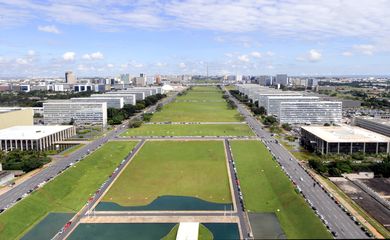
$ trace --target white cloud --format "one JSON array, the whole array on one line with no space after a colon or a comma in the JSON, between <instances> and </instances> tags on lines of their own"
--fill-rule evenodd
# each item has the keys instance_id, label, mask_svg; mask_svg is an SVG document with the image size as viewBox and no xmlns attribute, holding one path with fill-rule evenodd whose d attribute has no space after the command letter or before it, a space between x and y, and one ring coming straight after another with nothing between
<instances>
[{"instance_id":1,"label":"white cloud","mask_svg":"<svg viewBox=\"0 0 390 240\"><path fill-rule=\"evenodd\" d=\"M22 65L28 64L28 60L22 58L18 58L17 60L16 58L16 63Z\"/></svg>"},{"instance_id":2,"label":"white cloud","mask_svg":"<svg viewBox=\"0 0 390 240\"><path fill-rule=\"evenodd\" d=\"M167 64L166 63L158 62L155 64L157 67L165 67Z\"/></svg>"},{"instance_id":3,"label":"white cloud","mask_svg":"<svg viewBox=\"0 0 390 240\"><path fill-rule=\"evenodd\" d=\"M44 32L53 33L55 34L59 34L60 32L57 28L56 26L52 25L47 25L45 26L38 26L38 30Z\"/></svg>"},{"instance_id":4,"label":"white cloud","mask_svg":"<svg viewBox=\"0 0 390 240\"><path fill-rule=\"evenodd\" d=\"M345 51L341 53L343 56L348 57L353 56L353 53L349 51Z\"/></svg>"},{"instance_id":5,"label":"white cloud","mask_svg":"<svg viewBox=\"0 0 390 240\"><path fill-rule=\"evenodd\" d=\"M242 62L249 62L250 60L248 56L249 55L240 55L239 57L238 55L238 60Z\"/></svg>"},{"instance_id":6,"label":"white cloud","mask_svg":"<svg viewBox=\"0 0 390 240\"><path fill-rule=\"evenodd\" d=\"M28 56L34 56L36 54L34 50L30 50L27 52Z\"/></svg>"},{"instance_id":7,"label":"white cloud","mask_svg":"<svg viewBox=\"0 0 390 240\"><path fill-rule=\"evenodd\" d=\"M182 69L187 67L185 63L184 62L180 62L182 63L179 63L179 67L182 68Z\"/></svg>"},{"instance_id":8,"label":"white cloud","mask_svg":"<svg viewBox=\"0 0 390 240\"><path fill-rule=\"evenodd\" d=\"M62 55L63 60L68 61L73 61L75 58L75 53L73 52L67 52Z\"/></svg>"},{"instance_id":9,"label":"white cloud","mask_svg":"<svg viewBox=\"0 0 390 240\"><path fill-rule=\"evenodd\" d=\"M314 49L311 49L308 54L308 57L307 57L309 61L316 62L320 60L321 60L322 56L322 54L318 51Z\"/></svg>"},{"instance_id":10,"label":"white cloud","mask_svg":"<svg viewBox=\"0 0 390 240\"><path fill-rule=\"evenodd\" d=\"M88 60L100 60L104 59L104 57L102 53L100 52L93 52L95 53L88 54L84 54L82 57L83 59Z\"/></svg>"},{"instance_id":11,"label":"white cloud","mask_svg":"<svg viewBox=\"0 0 390 240\"><path fill-rule=\"evenodd\" d=\"M369 44L358 44L360 45L355 45L353 46L354 50L355 50L363 54L368 55L373 55L375 48L373 45Z\"/></svg>"},{"instance_id":12,"label":"white cloud","mask_svg":"<svg viewBox=\"0 0 390 240\"><path fill-rule=\"evenodd\" d=\"M109 63L108 65L107 63L107 67L110 68L114 68L115 66L114 65Z\"/></svg>"},{"instance_id":13,"label":"white cloud","mask_svg":"<svg viewBox=\"0 0 390 240\"><path fill-rule=\"evenodd\" d=\"M266 54L267 56L271 57L275 55L275 53L271 51L267 51Z\"/></svg>"},{"instance_id":14,"label":"white cloud","mask_svg":"<svg viewBox=\"0 0 390 240\"><path fill-rule=\"evenodd\" d=\"M254 51L252 53L251 51L251 56L255 57L256 58L261 58L262 56L260 52Z\"/></svg>"}]
</instances>

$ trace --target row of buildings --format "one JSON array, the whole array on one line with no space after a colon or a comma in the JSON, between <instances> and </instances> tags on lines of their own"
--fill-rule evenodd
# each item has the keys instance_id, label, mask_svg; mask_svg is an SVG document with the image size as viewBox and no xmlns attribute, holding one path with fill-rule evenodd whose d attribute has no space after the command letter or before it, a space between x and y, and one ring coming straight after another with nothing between
<instances>
[{"instance_id":1,"label":"row of buildings","mask_svg":"<svg viewBox=\"0 0 390 240\"><path fill-rule=\"evenodd\" d=\"M101 94L93 94L89 97L81 98L72 98L68 100L56 100L43 103L43 121L45 125L66 124L71 123L77 125L99 125L105 127L107 126L107 109L110 108L121 109L125 104L136 105L136 101L145 99L146 97L158 94L163 94L164 92L163 87L148 87L140 88L137 87L119 91L114 91Z\"/></svg>"},{"instance_id":2,"label":"row of buildings","mask_svg":"<svg viewBox=\"0 0 390 240\"><path fill-rule=\"evenodd\" d=\"M274 116L278 119L280 123L299 124L313 124L336 123L341 122L342 116L342 101L325 101L317 96L306 95L302 92L284 91L278 89L265 87L255 84L243 84L241 85L237 85L238 91L243 95L247 96L250 101L260 107L264 107L266 111L267 115Z\"/></svg>"}]
</instances>

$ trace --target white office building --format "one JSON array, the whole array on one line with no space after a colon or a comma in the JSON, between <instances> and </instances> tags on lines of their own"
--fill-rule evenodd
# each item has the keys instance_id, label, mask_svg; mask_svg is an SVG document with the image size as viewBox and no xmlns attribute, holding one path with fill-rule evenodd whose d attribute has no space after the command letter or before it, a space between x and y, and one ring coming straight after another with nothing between
<instances>
[{"instance_id":1,"label":"white office building","mask_svg":"<svg viewBox=\"0 0 390 240\"><path fill-rule=\"evenodd\" d=\"M279 120L281 124L285 123L294 124L316 124L333 123L337 123L341 122L342 118L342 102L320 101L313 101L307 102L280 102L280 111L278 115Z\"/></svg>"},{"instance_id":2,"label":"white office building","mask_svg":"<svg viewBox=\"0 0 390 240\"><path fill-rule=\"evenodd\" d=\"M109 98L122 97L124 101L124 104L128 104L135 105L136 103L136 97L134 94L126 93L108 92L109 93L99 94L93 94L92 93L91 98Z\"/></svg>"},{"instance_id":3,"label":"white office building","mask_svg":"<svg viewBox=\"0 0 390 240\"><path fill-rule=\"evenodd\" d=\"M266 99L265 110L266 108L267 115L271 115L278 116L280 112L280 104L283 102L305 102L318 101L320 97L304 96L268 96Z\"/></svg>"},{"instance_id":4,"label":"white office building","mask_svg":"<svg viewBox=\"0 0 390 240\"><path fill-rule=\"evenodd\" d=\"M82 102L93 103L106 102L107 104L107 108L114 108L119 109L123 108L124 102L124 98L122 97L110 97L112 96L104 97L100 97L95 96L97 97L76 98L71 98L70 101L75 102Z\"/></svg>"},{"instance_id":5,"label":"white office building","mask_svg":"<svg viewBox=\"0 0 390 240\"><path fill-rule=\"evenodd\" d=\"M33 150L42 151L47 150L52 148L56 142L62 141L68 139L76 134L76 130L74 126L59 125L55 126L50 126L35 125L31 126L16 126L0 130L0 150L6 151L10 151L18 149L23 151L24 150Z\"/></svg>"},{"instance_id":6,"label":"white office building","mask_svg":"<svg viewBox=\"0 0 390 240\"><path fill-rule=\"evenodd\" d=\"M143 91L139 91L123 90L117 90L119 91L108 92L111 94L134 94L136 97L136 101L140 101L145 99L145 92Z\"/></svg>"},{"instance_id":7,"label":"white office building","mask_svg":"<svg viewBox=\"0 0 390 240\"><path fill-rule=\"evenodd\" d=\"M100 125L104 127L107 125L107 102L99 102L92 103L82 102L60 101L50 101L52 102L43 103L44 119L44 123L47 125L67 124L73 121L77 125Z\"/></svg>"}]
</instances>

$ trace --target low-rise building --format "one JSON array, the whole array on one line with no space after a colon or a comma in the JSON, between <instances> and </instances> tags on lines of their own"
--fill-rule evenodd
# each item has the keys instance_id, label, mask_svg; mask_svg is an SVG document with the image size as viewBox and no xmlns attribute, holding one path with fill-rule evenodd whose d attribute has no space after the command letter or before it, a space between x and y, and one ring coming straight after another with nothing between
<instances>
[{"instance_id":1,"label":"low-rise building","mask_svg":"<svg viewBox=\"0 0 390 240\"><path fill-rule=\"evenodd\" d=\"M307 149L316 151L322 154L351 154L361 152L370 154L389 153L390 138L386 136L355 126L342 125L340 126L305 126L301 127L301 144Z\"/></svg>"},{"instance_id":2,"label":"low-rise building","mask_svg":"<svg viewBox=\"0 0 390 240\"><path fill-rule=\"evenodd\" d=\"M107 125L107 102L94 103L63 101L51 101L49 102L43 103L44 119L44 124L47 125L68 124L72 122L77 125L100 125L104 127Z\"/></svg>"},{"instance_id":3,"label":"low-rise building","mask_svg":"<svg viewBox=\"0 0 390 240\"><path fill-rule=\"evenodd\" d=\"M341 122L342 118L342 102L318 101L313 102L284 102L280 103L280 112L278 116L280 123L299 124L316 124L333 123L337 123Z\"/></svg>"},{"instance_id":4,"label":"low-rise building","mask_svg":"<svg viewBox=\"0 0 390 240\"><path fill-rule=\"evenodd\" d=\"M36 125L32 126L16 126L0 130L0 150L8 152L17 149L22 150L33 150L42 151L50 149L53 149L56 142L62 141L71 137L76 134L76 130L74 126L69 126L63 125L51 126Z\"/></svg>"}]
</instances>

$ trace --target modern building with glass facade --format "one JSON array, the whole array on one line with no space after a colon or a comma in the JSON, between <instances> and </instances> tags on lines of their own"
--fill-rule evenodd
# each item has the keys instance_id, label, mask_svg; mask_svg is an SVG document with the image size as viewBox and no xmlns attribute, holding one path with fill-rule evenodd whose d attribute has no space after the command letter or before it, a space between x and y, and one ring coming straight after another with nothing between
<instances>
[{"instance_id":1,"label":"modern building with glass facade","mask_svg":"<svg viewBox=\"0 0 390 240\"><path fill-rule=\"evenodd\" d=\"M342 102L318 101L314 101L310 102L280 102L280 112L278 118L280 123L299 124L316 124L333 123L337 123L341 122L342 118Z\"/></svg>"},{"instance_id":2,"label":"modern building with glass facade","mask_svg":"<svg viewBox=\"0 0 390 240\"><path fill-rule=\"evenodd\" d=\"M70 101L75 102L82 102L91 103L106 102L107 104L107 108L112 108L119 109L123 108L124 102L124 101L123 97L119 97L97 97L75 98L71 98Z\"/></svg>"},{"instance_id":3,"label":"modern building with glass facade","mask_svg":"<svg viewBox=\"0 0 390 240\"><path fill-rule=\"evenodd\" d=\"M77 125L100 125L104 127L107 125L107 102L95 103L78 102L64 101L50 101L52 102L43 103L43 108L44 124L47 125L67 124L73 121Z\"/></svg>"},{"instance_id":4,"label":"modern building with glass facade","mask_svg":"<svg viewBox=\"0 0 390 240\"><path fill-rule=\"evenodd\" d=\"M320 97L306 96L268 96L266 99L265 110L266 108L267 115L279 116L280 110L280 104L283 102L301 102L318 101Z\"/></svg>"},{"instance_id":5,"label":"modern building with glass facade","mask_svg":"<svg viewBox=\"0 0 390 240\"><path fill-rule=\"evenodd\" d=\"M119 91L108 92L111 94L134 94L136 97L136 101L140 101L145 99L145 93L144 91L128 90L117 90Z\"/></svg>"},{"instance_id":6,"label":"modern building with glass facade","mask_svg":"<svg viewBox=\"0 0 390 240\"><path fill-rule=\"evenodd\" d=\"M316 151L322 154L351 154L360 152L370 154L385 153L389 153L390 138L386 136L376 133L359 127L344 125L339 126L305 126L301 127L301 143L307 150Z\"/></svg>"},{"instance_id":7,"label":"modern building with glass facade","mask_svg":"<svg viewBox=\"0 0 390 240\"><path fill-rule=\"evenodd\" d=\"M33 126L16 126L0 130L0 150L6 151L11 151L17 149L22 150L31 150L42 151L52 149L57 142L65 140L75 135L76 134L76 130L74 126L64 126L66 125L50 126L35 125Z\"/></svg>"}]
</instances>

